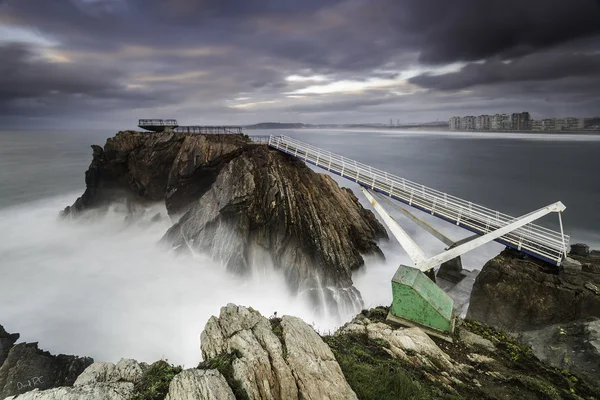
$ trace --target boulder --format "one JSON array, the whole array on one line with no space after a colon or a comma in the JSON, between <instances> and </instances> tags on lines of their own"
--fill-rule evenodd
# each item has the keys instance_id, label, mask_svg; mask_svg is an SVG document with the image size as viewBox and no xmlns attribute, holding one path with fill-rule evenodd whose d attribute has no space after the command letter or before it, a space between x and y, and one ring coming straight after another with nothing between
<instances>
[{"instance_id":1,"label":"boulder","mask_svg":"<svg viewBox=\"0 0 600 400\"><path fill-rule=\"evenodd\" d=\"M81 386L100 383L105 383L124 382L137 383L141 378L146 368L145 366L132 359L121 359L116 365L111 363L101 362L97 362L92 364L83 371L77 378L73 386Z\"/></svg>"},{"instance_id":2,"label":"boulder","mask_svg":"<svg viewBox=\"0 0 600 400\"><path fill-rule=\"evenodd\" d=\"M459 334L460 340L468 346L477 350L489 352L495 352L496 350L495 346L491 341L469 331L465 329L460 329Z\"/></svg>"},{"instance_id":3,"label":"boulder","mask_svg":"<svg viewBox=\"0 0 600 400\"><path fill-rule=\"evenodd\" d=\"M143 374L144 366L136 361L131 359L121 359L116 365L111 363L97 362L90 365L78 376L72 387L62 387L45 390L41 390L38 388L13 398L20 400L111 400L128 400L134 392L134 384L138 382Z\"/></svg>"},{"instance_id":4,"label":"boulder","mask_svg":"<svg viewBox=\"0 0 600 400\"><path fill-rule=\"evenodd\" d=\"M11 348L6 359L0 368L0 398L23 393L35 389L41 390L63 386L72 386L79 375L94 361L90 358L85 358L62 354L55 356L39 349L37 343L19 343Z\"/></svg>"},{"instance_id":5,"label":"boulder","mask_svg":"<svg viewBox=\"0 0 600 400\"><path fill-rule=\"evenodd\" d=\"M174 377L169 386L169 391L165 400L226 400L235 400L235 397L222 374L217 370L209 370L189 369L183 371Z\"/></svg>"},{"instance_id":6,"label":"boulder","mask_svg":"<svg viewBox=\"0 0 600 400\"><path fill-rule=\"evenodd\" d=\"M521 331L539 329L549 325L566 323L590 317L600 317L600 297L587 287L588 283L599 286L600 282L600 269L591 268L600 264L600 260L590 259L581 270L568 273L560 273L557 267L533 258L523 258L516 250L506 249L499 255L486 263L476 279L471 295L467 317L509 331Z\"/></svg>"},{"instance_id":7,"label":"boulder","mask_svg":"<svg viewBox=\"0 0 600 400\"><path fill-rule=\"evenodd\" d=\"M117 383L92 385L73 387L63 387L46 390L35 389L29 392L16 396L7 397L5 400L128 400L133 393L134 387L133 383L122 382Z\"/></svg>"},{"instance_id":8,"label":"boulder","mask_svg":"<svg viewBox=\"0 0 600 400\"><path fill-rule=\"evenodd\" d=\"M585 375L594 381L600 382L600 319L591 319L562 324L556 324L538 330L523 332L520 339L530 345L535 355L542 360L557 368L570 370L576 373Z\"/></svg>"},{"instance_id":9,"label":"boulder","mask_svg":"<svg viewBox=\"0 0 600 400\"><path fill-rule=\"evenodd\" d=\"M409 328L399 327L395 327L383 322L376 322L359 315L349 323L343 326L336 334L363 334L372 340L384 340L388 345L387 351L394 357L402 359L416 365L438 371L454 372L458 371L449 356L440 349L434 341L424 332L420 329L415 327Z\"/></svg>"},{"instance_id":10,"label":"boulder","mask_svg":"<svg viewBox=\"0 0 600 400\"><path fill-rule=\"evenodd\" d=\"M251 308L229 304L222 308L219 316L210 319L201 335L201 351L206 364L223 357L232 357L233 378L239 381L242 388L250 399L347 399L357 398L347 383L330 349L310 326L297 318L285 316L281 319L270 321Z\"/></svg>"},{"instance_id":11,"label":"boulder","mask_svg":"<svg viewBox=\"0 0 600 400\"><path fill-rule=\"evenodd\" d=\"M349 386L331 350L323 341L313 328L297 317L284 316L281 321L281 326L283 330L283 338L287 351L287 362L295 379L298 390L298 399L356 399L356 395Z\"/></svg>"}]
</instances>

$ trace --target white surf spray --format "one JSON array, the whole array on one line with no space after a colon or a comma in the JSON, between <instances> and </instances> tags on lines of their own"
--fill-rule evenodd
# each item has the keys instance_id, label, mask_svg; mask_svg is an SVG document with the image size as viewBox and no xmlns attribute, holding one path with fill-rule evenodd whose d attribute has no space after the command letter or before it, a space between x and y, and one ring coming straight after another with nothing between
<instances>
[{"instance_id":1,"label":"white surf spray","mask_svg":"<svg viewBox=\"0 0 600 400\"><path fill-rule=\"evenodd\" d=\"M149 221L158 211L165 215L164 207L148 210L147 217L135 222L127 222L123 214L112 211L104 218L91 221L60 221L58 211L78 196L73 194L0 210L0 322L10 332L21 332L21 341L38 341L41 348L52 352L90 356L99 361L117 362L122 356L148 362L162 358L191 367L200 362L199 335L209 317L218 314L220 307L228 303L252 306L266 316L276 313L299 316L321 332L332 331L359 311L355 306L342 309L342 318L316 313L302 297L289 295L282 273L274 270L269 254L254 252L252 277L241 278L226 272L222 264L202 255L180 258L156 244L172 223L167 217L154 223Z\"/></svg>"}]
</instances>

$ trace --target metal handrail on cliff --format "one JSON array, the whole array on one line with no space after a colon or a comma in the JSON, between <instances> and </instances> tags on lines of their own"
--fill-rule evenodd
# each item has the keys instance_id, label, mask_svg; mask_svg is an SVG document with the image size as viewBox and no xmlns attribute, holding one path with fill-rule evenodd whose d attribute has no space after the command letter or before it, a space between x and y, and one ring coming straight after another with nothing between
<instances>
[{"instance_id":1,"label":"metal handrail on cliff","mask_svg":"<svg viewBox=\"0 0 600 400\"><path fill-rule=\"evenodd\" d=\"M293 156L387 196L480 235L484 235L513 223L516 219L511 216L439 191L344 157L289 137L271 135L268 144L273 148ZM566 253L566 247L569 242L569 236L529 222L522 227L514 230L494 240L495 241L556 265L560 265Z\"/></svg>"}]
</instances>

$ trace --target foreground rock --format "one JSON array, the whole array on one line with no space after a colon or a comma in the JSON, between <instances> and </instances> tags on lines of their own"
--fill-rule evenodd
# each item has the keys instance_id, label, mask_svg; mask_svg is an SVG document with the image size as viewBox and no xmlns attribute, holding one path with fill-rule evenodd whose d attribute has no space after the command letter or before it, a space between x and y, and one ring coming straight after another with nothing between
<instances>
[{"instance_id":1,"label":"foreground rock","mask_svg":"<svg viewBox=\"0 0 600 400\"><path fill-rule=\"evenodd\" d=\"M9 335L0 327L0 362L4 353L6 357L0 365L0 399L13 395L24 393L34 389L40 390L62 386L72 386L81 372L94 361L90 358L83 358L62 354L55 356L38 348L37 343L21 343L14 345L19 334Z\"/></svg>"},{"instance_id":2,"label":"foreground rock","mask_svg":"<svg viewBox=\"0 0 600 400\"><path fill-rule=\"evenodd\" d=\"M122 359L116 365L109 363L93 363L81 373L72 387L63 387L46 390L35 389L19 396L6 398L9 400L15 399L22 400L94 400L100 399L105 400L128 400L134 392L134 384L141 379L144 369L148 367L136 362L138 361L127 359Z\"/></svg>"},{"instance_id":3,"label":"foreground rock","mask_svg":"<svg viewBox=\"0 0 600 400\"><path fill-rule=\"evenodd\" d=\"M169 386L169 391L166 400L198 400L204 399L235 400L235 396L222 374L217 370L210 370L188 369L174 377Z\"/></svg>"},{"instance_id":4,"label":"foreground rock","mask_svg":"<svg viewBox=\"0 0 600 400\"><path fill-rule=\"evenodd\" d=\"M309 325L297 318L289 316L267 319L253 309L230 304L222 308L219 316L209 319L201 336L201 351L205 360L198 367L184 370L159 360L150 366L123 358L118 364L94 363L78 376L73 386L43 390L35 389L9 400L132 400L165 399L169 400L300 399L452 399L600 399L597 381L574 375L565 368L557 369L540 362L529 347L500 331L475 321L460 321L452 343L428 336L418 328L405 328L388 324L385 319L389 309L381 307L363 312L332 335L320 337Z\"/></svg>"},{"instance_id":5,"label":"foreground rock","mask_svg":"<svg viewBox=\"0 0 600 400\"><path fill-rule=\"evenodd\" d=\"M549 367L535 356L530 348L502 332L474 321L460 321L452 343L436 338L430 338L418 328L405 328L387 324L385 318L389 309L380 307L362 313L332 336L324 337L325 341L331 348L350 386L361 399L408 398L446 399L451 398L482 399L595 399L600 397L600 388L591 380L574 376L568 370Z\"/></svg>"},{"instance_id":6,"label":"foreground rock","mask_svg":"<svg viewBox=\"0 0 600 400\"><path fill-rule=\"evenodd\" d=\"M221 309L220 317L210 319L201 335L201 346L204 362L201 367L208 367L220 359L229 359L232 365L233 373L230 379L239 380L242 390L252 399L352 399L357 397L347 383L333 354L314 329L298 318L285 316L279 320L270 321L252 309L230 304Z\"/></svg>"},{"instance_id":7,"label":"foreground rock","mask_svg":"<svg viewBox=\"0 0 600 400\"><path fill-rule=\"evenodd\" d=\"M472 293L467 317L510 331L522 331L542 328L554 324L566 323L592 317L600 318L600 292L593 289L600 287L600 258L571 256L581 265L581 271L559 272L557 268L533 258L524 258L520 253L507 248L498 256L486 263L476 280Z\"/></svg>"},{"instance_id":8,"label":"foreground rock","mask_svg":"<svg viewBox=\"0 0 600 400\"><path fill-rule=\"evenodd\" d=\"M376 241L387 237L386 231L371 212L364 209L350 190L341 188L327 175L315 173L302 162L292 157L252 142L240 135L201 135L177 133L145 133L126 131L108 139L104 148L93 146L93 160L86 174L86 191L74 204L63 211L63 216L76 217L84 211L105 212L112 205L124 205L131 215L143 215L149 202L164 202L170 215L181 219L164 236L162 243L180 253L203 252L209 254L232 272L244 275L252 274L254 269L271 265L284 274L287 284L293 293L302 293L321 307L331 308L335 315L337 305L357 312L362 306L360 295L352 285L351 273L365 264L362 255L374 254L383 257Z\"/></svg>"},{"instance_id":9,"label":"foreground rock","mask_svg":"<svg viewBox=\"0 0 600 400\"><path fill-rule=\"evenodd\" d=\"M585 375L600 383L600 319L592 319L588 321L578 321L565 324L556 324L537 330L521 333L521 340L530 346L537 357L548 362L557 368L570 370L580 375Z\"/></svg>"}]
</instances>

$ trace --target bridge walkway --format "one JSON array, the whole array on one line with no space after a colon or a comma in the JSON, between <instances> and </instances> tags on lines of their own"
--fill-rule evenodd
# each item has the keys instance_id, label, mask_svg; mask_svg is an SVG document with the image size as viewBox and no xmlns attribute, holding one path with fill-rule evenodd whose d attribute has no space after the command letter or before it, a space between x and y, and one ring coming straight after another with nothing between
<instances>
[{"instance_id":1,"label":"bridge walkway","mask_svg":"<svg viewBox=\"0 0 600 400\"><path fill-rule=\"evenodd\" d=\"M289 137L270 135L268 144L270 147L291 155L377 192L480 235L485 234L508 225L516 219L513 217L405 179ZM559 266L566 254L566 247L569 242L569 236L533 223L529 223L500 237L496 241L502 244L519 250L537 258Z\"/></svg>"}]
</instances>

